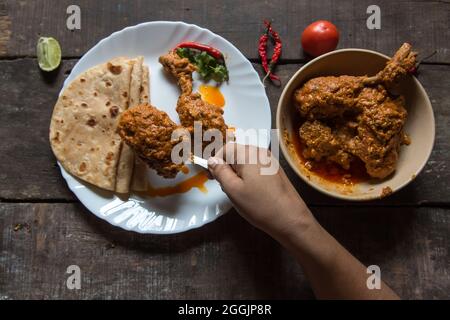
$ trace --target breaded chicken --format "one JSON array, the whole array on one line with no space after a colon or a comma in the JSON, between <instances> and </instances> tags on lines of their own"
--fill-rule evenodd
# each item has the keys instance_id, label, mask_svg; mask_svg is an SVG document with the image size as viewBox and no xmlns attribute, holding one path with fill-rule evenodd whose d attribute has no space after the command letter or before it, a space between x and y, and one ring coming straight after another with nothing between
<instances>
[{"instance_id":1,"label":"breaded chicken","mask_svg":"<svg viewBox=\"0 0 450 320\"><path fill-rule=\"evenodd\" d=\"M169 53L160 57L159 60L166 71L176 78L181 91L181 94L178 100L176 110L180 119L181 125L193 133L194 122L198 122L202 124L203 132L211 129L220 131L225 142L227 127L223 118L223 109L203 101L198 93L192 93L193 84L192 74L196 69L194 65L190 63L188 59L180 57L176 52L170 51Z\"/></svg>"},{"instance_id":2,"label":"breaded chicken","mask_svg":"<svg viewBox=\"0 0 450 320\"><path fill-rule=\"evenodd\" d=\"M403 130L407 115L403 97L394 97L387 89L404 76L415 66L416 53L412 51L411 45L405 43L388 62L385 68L374 77L360 76L333 76L313 78L305 83L301 88L297 89L294 95L294 102L300 114L305 120L299 131L299 136L305 147L303 154L307 159L319 160L324 159L338 163L345 169L349 168L352 157L356 156L364 162L369 175L376 178L385 178L395 170L401 143L407 144Z\"/></svg>"},{"instance_id":3,"label":"breaded chicken","mask_svg":"<svg viewBox=\"0 0 450 320\"><path fill-rule=\"evenodd\" d=\"M174 178L182 168L184 164L176 164L172 162L171 156L172 148L181 141L179 140L172 140L172 132L180 127L173 122L165 112L159 110L153 106L144 104L129 109L122 113L118 127L118 132L122 139L132 148L133 148L140 158L145 161L150 168L156 170L157 174L167 178Z\"/></svg>"}]
</instances>

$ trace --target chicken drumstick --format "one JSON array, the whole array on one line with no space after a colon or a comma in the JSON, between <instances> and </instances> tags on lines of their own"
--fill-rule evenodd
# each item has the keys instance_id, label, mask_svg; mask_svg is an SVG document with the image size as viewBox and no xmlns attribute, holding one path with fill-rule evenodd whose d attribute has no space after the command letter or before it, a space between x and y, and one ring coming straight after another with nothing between
<instances>
[{"instance_id":1,"label":"chicken drumstick","mask_svg":"<svg viewBox=\"0 0 450 320\"><path fill-rule=\"evenodd\" d=\"M416 55L410 44L404 43L383 69L375 77L359 76L331 76L314 78L305 83L302 87L296 90L294 97L294 102L300 114L305 120L299 131L300 138L305 146L303 153L305 158L319 161L324 159L338 163L344 168L348 169L353 158L358 157L365 163L368 174L376 178L385 178L395 170L400 144L408 144L408 138L403 132L403 127L406 120L407 114L403 97L394 97L386 90L409 72L416 64Z\"/></svg>"},{"instance_id":2,"label":"chicken drumstick","mask_svg":"<svg viewBox=\"0 0 450 320\"><path fill-rule=\"evenodd\" d=\"M193 84L192 74L196 67L187 60L189 59L180 57L175 51L170 51L169 53L160 57L159 60L166 71L176 78L181 91L181 94L178 100L176 110L180 119L181 125L186 128L192 133L194 129L194 122L199 121L202 126L203 132L212 129L219 130L225 142L227 127L223 118L223 109L210 104L202 100L200 94L192 92Z\"/></svg>"}]
</instances>

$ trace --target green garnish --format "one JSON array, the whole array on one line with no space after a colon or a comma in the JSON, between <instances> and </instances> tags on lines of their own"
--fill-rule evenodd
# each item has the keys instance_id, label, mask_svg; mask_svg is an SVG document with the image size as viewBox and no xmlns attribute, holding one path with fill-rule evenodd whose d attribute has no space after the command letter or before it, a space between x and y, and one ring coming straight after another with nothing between
<instances>
[{"instance_id":1,"label":"green garnish","mask_svg":"<svg viewBox=\"0 0 450 320\"><path fill-rule=\"evenodd\" d=\"M202 78L207 81L211 79L219 83L229 80L229 76L228 71L224 62L217 59L213 57L204 51L200 51L188 48L178 48L176 51L179 56L184 58L188 58L190 62L196 65L198 72Z\"/></svg>"}]
</instances>

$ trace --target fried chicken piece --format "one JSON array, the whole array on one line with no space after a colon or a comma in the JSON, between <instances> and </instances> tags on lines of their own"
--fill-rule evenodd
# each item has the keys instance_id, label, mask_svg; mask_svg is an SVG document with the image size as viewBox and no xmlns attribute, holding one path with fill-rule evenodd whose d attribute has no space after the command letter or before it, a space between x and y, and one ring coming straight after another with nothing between
<instances>
[{"instance_id":1,"label":"fried chicken piece","mask_svg":"<svg viewBox=\"0 0 450 320\"><path fill-rule=\"evenodd\" d=\"M357 101L357 96L364 87L360 77L346 76L335 77L334 76L312 78L303 86L295 91L294 101L302 117L312 120L341 116L345 111L354 109Z\"/></svg>"},{"instance_id":2,"label":"fried chicken piece","mask_svg":"<svg viewBox=\"0 0 450 320\"><path fill-rule=\"evenodd\" d=\"M358 118L360 125L365 125L370 128L380 142L386 143L393 138L401 133L407 117L407 112L405 108L405 102L402 96L393 99L388 96L384 100L373 104L369 107L363 108L363 111Z\"/></svg>"},{"instance_id":3,"label":"fried chicken piece","mask_svg":"<svg viewBox=\"0 0 450 320\"><path fill-rule=\"evenodd\" d=\"M307 159L313 159L317 161L324 159L338 163L345 169L349 169L350 164L354 156L358 157L365 163L367 172L370 176L381 179L386 177L395 171L400 145L407 142L403 130L407 115L403 97L393 99L389 96L385 96L383 101L379 100L381 90L374 88L365 88L360 96L365 98L358 103L361 111L354 119L350 117L333 118L332 128L318 120L306 121L301 127L299 131L300 138L306 147L303 152L303 156Z\"/></svg>"},{"instance_id":4,"label":"fried chicken piece","mask_svg":"<svg viewBox=\"0 0 450 320\"><path fill-rule=\"evenodd\" d=\"M156 170L157 174L167 178L173 178L183 169L183 164L175 164L171 158L172 148L182 140L172 140L172 132L177 129L185 129L192 134L194 130L194 122L199 121L202 125L203 132L212 129L218 129L225 141L227 127L224 122L222 109L202 101L200 94L192 94L193 84L192 73L197 69L188 59L179 57L176 52L172 51L158 59L166 71L176 78L181 91L176 108L180 118L181 126L177 126L166 113L150 105L141 105L128 109L122 115L118 127L119 135L147 164L151 168Z\"/></svg>"},{"instance_id":5,"label":"fried chicken piece","mask_svg":"<svg viewBox=\"0 0 450 320\"><path fill-rule=\"evenodd\" d=\"M361 159L364 163L368 174L372 177L382 179L388 176L395 171L400 145L400 136L396 135L386 143L382 142L378 139L370 128L364 125L358 125L358 135L356 136L345 144L345 148L350 152Z\"/></svg>"},{"instance_id":6,"label":"fried chicken piece","mask_svg":"<svg viewBox=\"0 0 450 320\"><path fill-rule=\"evenodd\" d=\"M416 57L416 53L412 51L411 44L405 43L388 62L383 70L373 77L361 76L331 76L314 78L308 81L300 88L295 91L294 98L294 102L303 118L311 119L321 119L340 116L345 112L349 110L354 111L359 108L359 97L364 88L370 86L376 86L383 88L380 92L386 92L385 87L390 87L402 77L406 75L415 65ZM383 96L377 99L384 100Z\"/></svg>"},{"instance_id":7,"label":"fried chicken piece","mask_svg":"<svg viewBox=\"0 0 450 320\"><path fill-rule=\"evenodd\" d=\"M341 124L337 123L333 129L318 120L312 121L307 121L300 127L299 134L304 145L303 156L307 159L318 161L325 159L336 163L348 170L355 156L359 158L365 163L367 172L370 176L382 179L389 175L395 170L399 149L403 141L403 134L402 130L406 116L406 112L401 103L388 99L384 103L365 110L359 117L359 122L341 120Z\"/></svg>"},{"instance_id":8,"label":"fried chicken piece","mask_svg":"<svg viewBox=\"0 0 450 320\"><path fill-rule=\"evenodd\" d=\"M403 44L394 56L376 76L369 78L365 76L357 77L350 76L330 77L320 77L309 80L304 86L296 90L294 97L294 101L302 117L307 120L302 126L299 131L300 138L305 145L304 156L308 159L320 160L324 158L337 163L347 170L353 156L359 157L365 163L368 174L373 177L384 178L394 171L398 158L398 154L401 144L407 144L408 139L403 130L407 115L404 97L392 97L387 88L396 82L410 70L415 64L416 55L409 44Z\"/></svg>"},{"instance_id":9,"label":"fried chicken piece","mask_svg":"<svg viewBox=\"0 0 450 320\"><path fill-rule=\"evenodd\" d=\"M346 150L358 157L365 163L367 172L370 176L381 179L386 177L395 171L400 146L404 141L403 127L406 121L407 115L403 96L393 99L388 96L384 101L372 104L370 107L366 107L358 118L359 120L358 132L356 138L346 145Z\"/></svg>"},{"instance_id":10,"label":"fried chicken piece","mask_svg":"<svg viewBox=\"0 0 450 320\"><path fill-rule=\"evenodd\" d=\"M347 152L342 148L342 144L345 137L345 133L341 132L341 136L338 132L332 132L331 128L317 120L313 121L314 122L306 121L300 128L300 136L305 146L303 150L303 156L307 159L311 159L318 161L325 159L335 162L341 165L343 168L348 170L353 156Z\"/></svg>"},{"instance_id":11,"label":"fried chicken piece","mask_svg":"<svg viewBox=\"0 0 450 320\"><path fill-rule=\"evenodd\" d=\"M156 170L157 174L165 178L174 178L182 168L184 164L176 164L172 162L171 156L172 148L181 141L179 140L172 140L172 132L180 127L173 122L165 112L159 110L153 106L144 104L129 109L122 113L118 127L118 132L121 137L138 155L151 168Z\"/></svg>"},{"instance_id":12,"label":"fried chicken piece","mask_svg":"<svg viewBox=\"0 0 450 320\"><path fill-rule=\"evenodd\" d=\"M203 101L198 93L192 93L193 84L192 73L196 70L195 66L191 64L187 58L181 58L176 52L172 51L167 54L160 57L159 60L166 71L176 78L181 91L181 94L178 100L176 110L180 119L181 125L186 128L192 133L194 129L194 122L201 122L203 132L213 129L214 130L219 130L225 142L227 127L223 118L223 109Z\"/></svg>"},{"instance_id":13,"label":"fried chicken piece","mask_svg":"<svg viewBox=\"0 0 450 320\"><path fill-rule=\"evenodd\" d=\"M384 69L379 72L374 78L370 78L366 79L366 84L375 83L380 83L387 87L389 87L396 83L403 77L409 73L416 65L416 61L417 53L412 50L412 46L408 43L404 43L397 51L393 57L389 60Z\"/></svg>"},{"instance_id":14,"label":"fried chicken piece","mask_svg":"<svg viewBox=\"0 0 450 320\"><path fill-rule=\"evenodd\" d=\"M202 100L200 94L194 93L195 94L181 95L178 100L176 110L180 119L181 125L189 130L189 132L193 133L194 127L194 122L199 122L202 124L202 128L204 132L208 130L219 130L223 137L225 138L227 127L223 118L223 109L210 104Z\"/></svg>"},{"instance_id":15,"label":"fried chicken piece","mask_svg":"<svg viewBox=\"0 0 450 320\"><path fill-rule=\"evenodd\" d=\"M196 70L196 66L190 63L189 59L180 57L175 51L171 51L167 54L159 57L159 61L163 66L165 70L169 73L176 79L181 90L181 94L183 95L187 94L188 95L192 93L193 83L192 73Z\"/></svg>"}]
</instances>

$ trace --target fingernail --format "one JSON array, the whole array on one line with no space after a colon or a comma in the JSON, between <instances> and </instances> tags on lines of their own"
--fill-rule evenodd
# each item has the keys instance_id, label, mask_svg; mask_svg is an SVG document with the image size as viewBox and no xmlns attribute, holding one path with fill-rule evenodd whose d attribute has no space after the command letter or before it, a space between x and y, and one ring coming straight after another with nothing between
<instances>
[{"instance_id":1,"label":"fingernail","mask_svg":"<svg viewBox=\"0 0 450 320\"><path fill-rule=\"evenodd\" d=\"M219 160L218 159L214 157L210 157L207 162L208 163L208 167L213 168L218 164L219 164Z\"/></svg>"}]
</instances>

